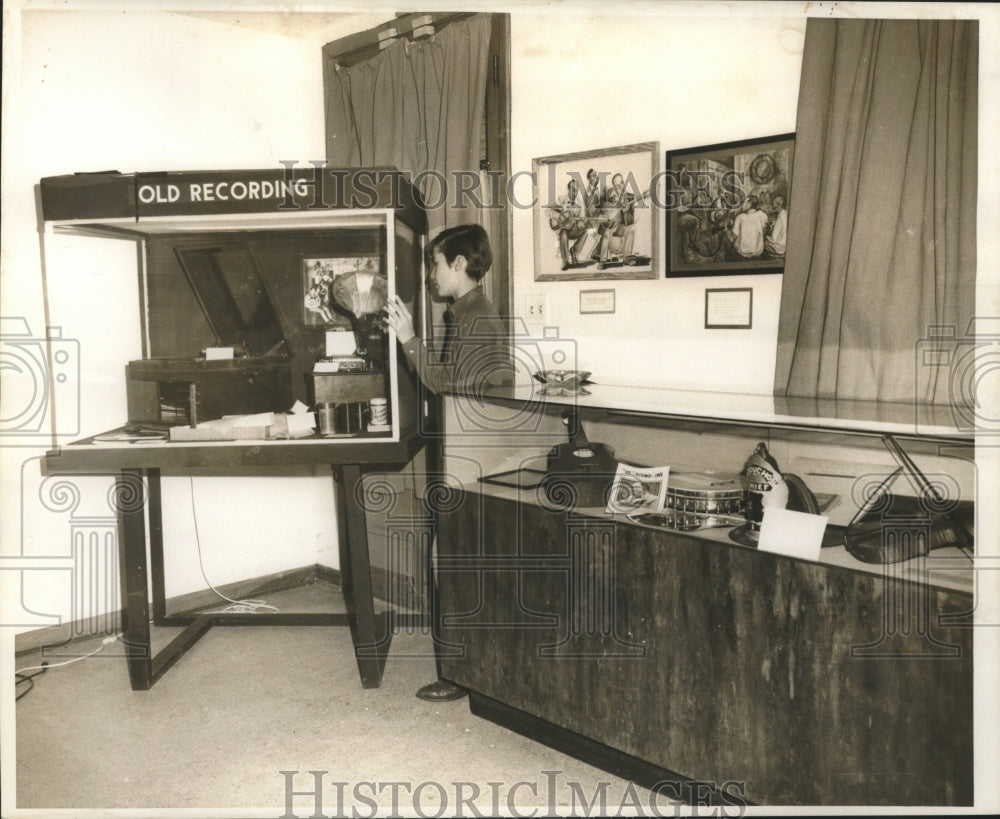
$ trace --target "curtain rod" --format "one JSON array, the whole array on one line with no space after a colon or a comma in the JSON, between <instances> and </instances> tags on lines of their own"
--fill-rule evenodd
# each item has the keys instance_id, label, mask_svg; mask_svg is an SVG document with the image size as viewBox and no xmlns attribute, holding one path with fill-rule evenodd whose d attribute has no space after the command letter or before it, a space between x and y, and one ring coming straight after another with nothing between
<instances>
[{"instance_id":1,"label":"curtain rod","mask_svg":"<svg viewBox=\"0 0 1000 819\"><path fill-rule=\"evenodd\" d=\"M477 13L410 13L402 14L395 20L373 29L324 45L323 51L327 58L331 59L339 66L347 67L376 54L392 42L401 39L406 42L432 35L452 23L473 16ZM364 38L359 44L345 51L335 52L334 48L338 42L345 46L348 40ZM407 26L406 30L400 30L401 25Z\"/></svg>"}]
</instances>

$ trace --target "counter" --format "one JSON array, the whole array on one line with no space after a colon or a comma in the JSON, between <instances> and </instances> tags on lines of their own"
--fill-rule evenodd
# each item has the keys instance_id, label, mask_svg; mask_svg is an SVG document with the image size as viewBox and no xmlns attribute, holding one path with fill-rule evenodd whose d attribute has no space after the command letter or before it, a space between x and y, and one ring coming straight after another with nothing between
<instances>
[{"instance_id":1,"label":"counter","mask_svg":"<svg viewBox=\"0 0 1000 819\"><path fill-rule=\"evenodd\" d=\"M738 792L748 803L782 805L971 805L973 799L972 594L859 565L844 566L842 554L820 564L758 551L712 536L658 530L583 510L555 511L509 493L469 485L461 502L440 513L438 578L442 616L442 676L469 689L472 712L651 788L662 782L705 782L721 794Z\"/></svg>"},{"instance_id":2,"label":"counter","mask_svg":"<svg viewBox=\"0 0 1000 819\"><path fill-rule=\"evenodd\" d=\"M648 526L594 508L552 509L532 490L484 484L478 478L527 465L544 470L546 448L558 440L562 412L574 408L586 425L648 465L701 458L705 469L732 469L759 439L784 446L780 462L798 452L891 461L881 439L890 434L929 461L971 470L973 435L946 407L916 412L909 406L862 403L785 402L773 398L594 384L583 394L546 394L538 384L520 384L508 391L454 398L445 415L445 462L462 487L438 513L438 552L443 676L469 689L472 712L639 783L677 793L681 783L709 783L717 801L780 805L971 805L974 799L972 614L975 604L973 565L957 548L936 549L927 556L885 566L858 561L841 546L824 547L817 562L764 552L731 541L725 528L683 532Z\"/></svg>"},{"instance_id":3,"label":"counter","mask_svg":"<svg viewBox=\"0 0 1000 819\"><path fill-rule=\"evenodd\" d=\"M834 399L787 398L773 395L672 389L611 383L591 383L578 393L549 388L535 380L522 380L509 387L490 389L465 398L521 405L530 408L546 405L551 408L576 407L586 411L602 411L625 416L721 423L735 423L749 427L783 428L876 435L891 434L899 437L940 441L951 444L972 444L974 430L963 413L948 406Z\"/></svg>"}]
</instances>

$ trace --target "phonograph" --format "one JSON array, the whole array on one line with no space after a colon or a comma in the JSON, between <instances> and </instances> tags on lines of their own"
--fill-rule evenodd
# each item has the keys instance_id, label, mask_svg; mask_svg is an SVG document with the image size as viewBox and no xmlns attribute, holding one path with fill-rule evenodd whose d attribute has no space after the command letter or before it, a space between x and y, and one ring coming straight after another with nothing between
<instances>
[{"instance_id":1,"label":"phonograph","mask_svg":"<svg viewBox=\"0 0 1000 819\"><path fill-rule=\"evenodd\" d=\"M327 333L326 356L316 362L312 373L315 403L342 403L366 401L386 397L386 364L388 357L388 336L382 313L388 298L388 279L379 269L378 259L370 257L330 260L335 266L317 273L305 297L305 308L319 315L324 323L332 325L346 319L350 322L351 332L333 330Z\"/></svg>"},{"instance_id":2,"label":"phonograph","mask_svg":"<svg viewBox=\"0 0 1000 819\"><path fill-rule=\"evenodd\" d=\"M294 399L288 345L257 259L245 242L235 240L175 247L174 254L215 341L198 355L149 358L130 361L126 368L128 423L148 427L196 426L201 422L226 416L288 409Z\"/></svg>"},{"instance_id":3,"label":"phonograph","mask_svg":"<svg viewBox=\"0 0 1000 819\"><path fill-rule=\"evenodd\" d=\"M426 220L422 199L405 177L389 168L325 169L268 168L144 173L82 173L41 179L39 189L42 221L55 232L137 243L140 358L127 363L128 422L139 425L182 427L227 416L286 411L300 403L365 403L380 397L378 419L390 418L380 431L396 440L409 436L427 409L417 399L417 380L389 343L392 333L381 325L379 314L388 293L396 294L421 315L421 267Z\"/></svg>"}]
</instances>

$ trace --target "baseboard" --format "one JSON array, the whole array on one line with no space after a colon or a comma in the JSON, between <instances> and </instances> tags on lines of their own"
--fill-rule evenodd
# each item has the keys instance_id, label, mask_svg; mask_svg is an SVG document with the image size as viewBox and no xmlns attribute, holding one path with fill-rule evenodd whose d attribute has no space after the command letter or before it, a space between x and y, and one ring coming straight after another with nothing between
<instances>
[{"instance_id":1,"label":"baseboard","mask_svg":"<svg viewBox=\"0 0 1000 819\"><path fill-rule=\"evenodd\" d=\"M687 805L697 810L697 806L723 806L722 815L728 815L725 809L734 810L733 815L741 815L751 803L744 798L741 792L727 790L726 785L720 789L717 784L694 780L641 759L474 691L469 691L470 713L499 725L623 779L629 780L658 793L662 799L663 808Z\"/></svg>"},{"instance_id":2,"label":"baseboard","mask_svg":"<svg viewBox=\"0 0 1000 819\"><path fill-rule=\"evenodd\" d=\"M296 569L269 574L216 587L224 595L235 599L256 597L320 582L340 587L342 575L338 569L317 564ZM74 641L117 632L121 626L120 612L116 611L55 626L45 627L15 635L15 655L37 650L45 646L64 645ZM425 589L417 590L414 578L389 571L381 567L371 566L373 596L378 600L394 604L399 609L422 613L430 611ZM210 588L172 597L166 600L167 613L193 611L218 603L220 599Z\"/></svg>"},{"instance_id":3,"label":"baseboard","mask_svg":"<svg viewBox=\"0 0 1000 819\"><path fill-rule=\"evenodd\" d=\"M15 636L15 655L30 652L46 646L62 645L78 640L115 633L121 626L120 612L116 611L22 633ZM341 582L340 570L318 564L310 566L279 572L222 585L216 587L223 595L236 599L254 597L300 587L318 582L324 582L339 587ZM196 610L216 604L220 598L210 588L172 597L166 600L167 613Z\"/></svg>"}]
</instances>

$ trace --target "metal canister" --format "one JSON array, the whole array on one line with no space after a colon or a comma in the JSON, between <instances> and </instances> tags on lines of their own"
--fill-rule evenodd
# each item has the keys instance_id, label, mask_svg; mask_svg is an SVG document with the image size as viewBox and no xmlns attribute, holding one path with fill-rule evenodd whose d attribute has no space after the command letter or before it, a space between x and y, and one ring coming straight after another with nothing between
<instances>
[{"instance_id":1,"label":"metal canister","mask_svg":"<svg viewBox=\"0 0 1000 819\"><path fill-rule=\"evenodd\" d=\"M317 407L318 428L321 435L331 435L336 432L335 415L337 405L334 403L319 403Z\"/></svg>"}]
</instances>

